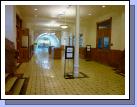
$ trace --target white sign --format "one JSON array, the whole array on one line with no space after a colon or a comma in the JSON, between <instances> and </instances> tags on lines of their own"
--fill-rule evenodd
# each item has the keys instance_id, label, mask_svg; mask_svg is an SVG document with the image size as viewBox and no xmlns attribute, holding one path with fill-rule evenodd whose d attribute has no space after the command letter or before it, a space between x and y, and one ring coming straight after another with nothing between
<instances>
[{"instance_id":1,"label":"white sign","mask_svg":"<svg viewBox=\"0 0 137 107\"><path fill-rule=\"evenodd\" d=\"M67 53L67 58L72 58L73 56L72 55L74 54L70 53Z\"/></svg>"},{"instance_id":2,"label":"white sign","mask_svg":"<svg viewBox=\"0 0 137 107\"><path fill-rule=\"evenodd\" d=\"M67 48L67 52L73 52L73 48Z\"/></svg>"},{"instance_id":3,"label":"white sign","mask_svg":"<svg viewBox=\"0 0 137 107\"><path fill-rule=\"evenodd\" d=\"M90 48L87 48L87 51L90 51Z\"/></svg>"}]
</instances>

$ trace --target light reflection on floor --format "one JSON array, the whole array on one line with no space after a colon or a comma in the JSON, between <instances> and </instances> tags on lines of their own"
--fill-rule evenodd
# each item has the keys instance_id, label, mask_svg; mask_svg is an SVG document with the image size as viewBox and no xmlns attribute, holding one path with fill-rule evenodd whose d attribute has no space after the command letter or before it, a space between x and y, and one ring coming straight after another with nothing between
<instances>
[{"instance_id":1,"label":"light reflection on floor","mask_svg":"<svg viewBox=\"0 0 137 107\"><path fill-rule=\"evenodd\" d=\"M52 61L53 61L51 57L49 62L49 54L48 47L44 48L38 48L38 46L35 50L35 55L36 61L35 59L36 63L37 64L44 69L50 69L52 65Z\"/></svg>"}]
</instances>

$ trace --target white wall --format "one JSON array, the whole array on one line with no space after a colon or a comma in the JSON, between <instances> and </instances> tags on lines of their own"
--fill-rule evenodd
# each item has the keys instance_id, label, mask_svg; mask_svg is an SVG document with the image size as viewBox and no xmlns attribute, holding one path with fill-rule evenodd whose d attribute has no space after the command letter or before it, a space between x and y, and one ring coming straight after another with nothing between
<instances>
[{"instance_id":1,"label":"white wall","mask_svg":"<svg viewBox=\"0 0 137 107\"><path fill-rule=\"evenodd\" d=\"M67 31L61 31L61 45L66 45L64 46L69 45L69 41L68 40L69 36L69 32Z\"/></svg>"},{"instance_id":2,"label":"white wall","mask_svg":"<svg viewBox=\"0 0 137 107\"><path fill-rule=\"evenodd\" d=\"M85 38L88 36L87 25L82 23L80 23L80 34L83 34L83 44L85 47L86 43Z\"/></svg>"},{"instance_id":3,"label":"white wall","mask_svg":"<svg viewBox=\"0 0 137 107\"><path fill-rule=\"evenodd\" d=\"M31 45L35 44L34 43L34 30L32 30L30 31L31 39Z\"/></svg>"},{"instance_id":4,"label":"white wall","mask_svg":"<svg viewBox=\"0 0 137 107\"><path fill-rule=\"evenodd\" d=\"M103 21L110 18L111 16L112 18L112 24L111 39L111 43L114 45L110 47L112 48L110 49L119 50L124 50L125 46L125 29L124 31L125 25L124 26L125 21L124 11L122 12L116 12L118 11L110 13L109 13L102 16L97 17L93 20L89 22L90 23L86 25L87 33L86 33L87 35L85 37L85 44L89 44L90 45L94 48L96 48L96 38L97 34L95 33L97 33L96 28L96 23L99 22Z\"/></svg>"},{"instance_id":5,"label":"white wall","mask_svg":"<svg viewBox=\"0 0 137 107\"><path fill-rule=\"evenodd\" d=\"M16 48L16 8L14 6L10 5L6 5L5 8L5 37L9 40L13 42L15 46L15 50Z\"/></svg>"},{"instance_id":6,"label":"white wall","mask_svg":"<svg viewBox=\"0 0 137 107\"><path fill-rule=\"evenodd\" d=\"M33 45L34 41L34 30L32 29L32 25L29 23L24 23L25 26L24 27L29 29L29 41L30 43L28 44Z\"/></svg>"}]
</instances>

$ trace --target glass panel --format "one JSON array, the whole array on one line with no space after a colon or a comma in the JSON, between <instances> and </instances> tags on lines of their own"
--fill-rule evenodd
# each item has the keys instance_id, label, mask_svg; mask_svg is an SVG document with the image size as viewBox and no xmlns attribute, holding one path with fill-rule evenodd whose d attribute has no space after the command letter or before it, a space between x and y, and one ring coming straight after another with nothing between
<instances>
[{"instance_id":1,"label":"glass panel","mask_svg":"<svg viewBox=\"0 0 137 107\"><path fill-rule=\"evenodd\" d=\"M104 37L104 48L109 48L109 37Z\"/></svg>"},{"instance_id":2,"label":"glass panel","mask_svg":"<svg viewBox=\"0 0 137 107\"><path fill-rule=\"evenodd\" d=\"M99 38L98 41L98 48L102 48L102 38Z\"/></svg>"}]
</instances>

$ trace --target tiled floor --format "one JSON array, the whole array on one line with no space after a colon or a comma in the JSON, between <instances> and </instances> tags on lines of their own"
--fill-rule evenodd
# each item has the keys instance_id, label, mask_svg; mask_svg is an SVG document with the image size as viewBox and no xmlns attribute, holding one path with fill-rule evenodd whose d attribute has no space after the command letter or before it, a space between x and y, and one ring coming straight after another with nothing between
<instances>
[{"instance_id":1,"label":"tiled floor","mask_svg":"<svg viewBox=\"0 0 137 107\"><path fill-rule=\"evenodd\" d=\"M28 63L23 63L18 69L18 73L20 73L24 72L24 77L28 77L30 78L27 89L26 94L29 95L123 95L125 92L125 79L124 77L120 75L115 73L115 72L111 67L97 63L97 62L90 61L86 61L82 59L80 59L80 63L79 70L80 74L79 75L80 78L74 79L64 79L64 59L60 60L54 60L52 59L52 55L49 57L47 49L36 49L35 54L32 58ZM71 60L69 64L70 67L66 68L71 68Z\"/></svg>"}]
</instances>

